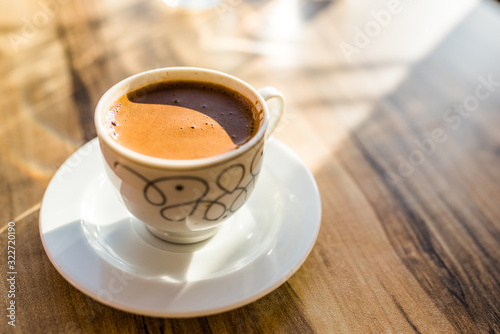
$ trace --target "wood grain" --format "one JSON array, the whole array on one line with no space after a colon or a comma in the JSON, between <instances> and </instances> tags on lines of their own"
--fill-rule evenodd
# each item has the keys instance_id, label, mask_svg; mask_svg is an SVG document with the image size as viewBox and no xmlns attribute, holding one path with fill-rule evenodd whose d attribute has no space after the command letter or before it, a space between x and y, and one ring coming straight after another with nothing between
<instances>
[{"instance_id":1,"label":"wood grain","mask_svg":"<svg viewBox=\"0 0 500 334\"><path fill-rule=\"evenodd\" d=\"M41 333L498 333L500 329L500 85L500 43L495 32L500 31L500 7L495 1L406 1L392 2L281 0L225 1L213 11L190 13L170 8L160 1L38 1L28 0L16 3L0 2L0 245L2 278L7 272L7 222L16 222L18 282L16 328L0 321L0 332ZM79 147L94 137L93 110L100 96L117 81L143 70L171 66L202 66L228 72L258 87L271 85L280 89L287 98L287 112L275 134L301 157L316 177L322 199L322 225L318 241L303 266L282 286L254 303L223 314L190 319L161 319L130 314L102 305L75 289L59 275L44 253L38 230L39 208L46 186L61 163ZM1 284L0 297L4 311L7 306L7 284ZM358 50L350 55L341 47L347 44ZM383 25L375 18L388 12Z\"/></svg>"}]
</instances>

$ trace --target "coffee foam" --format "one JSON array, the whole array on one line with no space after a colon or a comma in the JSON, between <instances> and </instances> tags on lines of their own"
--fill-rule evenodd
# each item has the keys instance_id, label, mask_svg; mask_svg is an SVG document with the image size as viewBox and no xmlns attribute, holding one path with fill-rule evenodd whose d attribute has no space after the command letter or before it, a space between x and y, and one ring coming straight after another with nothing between
<instances>
[{"instance_id":1,"label":"coffee foam","mask_svg":"<svg viewBox=\"0 0 500 334\"><path fill-rule=\"evenodd\" d=\"M240 94L224 86L200 82L182 81L177 81L150 85L134 91L123 96L110 107L105 117L105 126L110 136L123 146L140 153L155 157L173 159L196 159L218 155L236 149L251 138L257 131L255 124L256 111L250 101Z\"/></svg>"}]
</instances>

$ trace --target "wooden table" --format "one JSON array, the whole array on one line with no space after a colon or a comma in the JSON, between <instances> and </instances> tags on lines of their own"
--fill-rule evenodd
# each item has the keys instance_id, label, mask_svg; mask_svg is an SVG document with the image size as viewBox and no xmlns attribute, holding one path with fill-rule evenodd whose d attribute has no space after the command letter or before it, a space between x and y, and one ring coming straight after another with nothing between
<instances>
[{"instance_id":1,"label":"wooden table","mask_svg":"<svg viewBox=\"0 0 500 334\"><path fill-rule=\"evenodd\" d=\"M163 333L277 333L498 333L500 329L500 43L500 8L494 1L399 1L225 0L213 11L192 13L173 10L160 1L115 0L101 1L52 0L39 1L0 2L0 172L1 274L1 333ZM226 313L191 319L163 319L130 314L99 304L71 286L53 267L42 247L38 226L40 204L46 187L58 167L79 147L96 136L92 114L99 97L117 81L144 70L170 66L199 66L220 70L241 78L258 88L269 84L280 89L287 98L287 111L276 136L300 156L316 177L322 198L322 224L318 240L306 262L286 283L258 301ZM9 287L6 283L8 222L16 223L16 327L8 325Z\"/></svg>"}]
</instances>

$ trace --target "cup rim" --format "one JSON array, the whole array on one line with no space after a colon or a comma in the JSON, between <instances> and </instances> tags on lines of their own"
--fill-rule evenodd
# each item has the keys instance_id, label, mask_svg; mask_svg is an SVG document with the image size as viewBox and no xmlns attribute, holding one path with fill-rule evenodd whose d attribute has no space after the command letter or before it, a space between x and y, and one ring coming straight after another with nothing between
<instances>
[{"instance_id":1,"label":"cup rim","mask_svg":"<svg viewBox=\"0 0 500 334\"><path fill-rule=\"evenodd\" d=\"M139 164L157 168L186 169L197 168L212 165L231 160L236 157L248 151L264 138L268 126L269 118L269 111L266 103L263 97L259 94L257 90L244 81L226 73L211 69L194 67L165 67L142 72L128 77L115 84L105 92L97 103L94 114L94 121L98 137L101 144L105 144L119 155ZM153 157L132 150L119 144L109 136L102 121L102 113L107 111L112 102L109 101L113 95L121 89L139 78L151 76L153 80L144 80L143 86L149 85L163 80L154 80L155 74L162 73L179 74L183 72L202 72L210 75L214 77L220 76L225 78L247 88L257 99L264 113L264 118L262 124L256 134L248 141L237 148L224 153L209 157L193 159L172 159ZM132 90L124 90L124 95ZM213 83L221 83L218 81L213 79ZM142 86L137 86L132 89L136 89Z\"/></svg>"}]
</instances>

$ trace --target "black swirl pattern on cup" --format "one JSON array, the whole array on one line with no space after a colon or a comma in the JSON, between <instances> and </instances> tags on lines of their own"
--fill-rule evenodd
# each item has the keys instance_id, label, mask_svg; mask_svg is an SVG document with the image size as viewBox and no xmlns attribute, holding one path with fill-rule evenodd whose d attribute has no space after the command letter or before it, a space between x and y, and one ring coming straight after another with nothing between
<instances>
[{"instance_id":1,"label":"black swirl pattern on cup","mask_svg":"<svg viewBox=\"0 0 500 334\"><path fill-rule=\"evenodd\" d=\"M203 204L206 208L203 214L203 219L212 222L220 220L237 211L246 201L253 188L260 170L261 157L263 153L263 144L256 151L247 168L241 163L235 163L219 172L215 179L215 184L222 193L217 198L208 200L206 197L210 190L210 183L201 177L191 176L182 176L164 177L150 180L129 166L115 162L114 169L122 168L144 182L143 195L146 201L153 206L160 207L159 213L166 221L183 221L191 215ZM196 193L187 193L186 189L196 189ZM173 198L167 198L166 192L174 194Z\"/></svg>"},{"instance_id":2,"label":"black swirl pattern on cup","mask_svg":"<svg viewBox=\"0 0 500 334\"><path fill-rule=\"evenodd\" d=\"M216 180L217 185L224 193L215 199L216 200L205 202L209 204L204 215L204 219L208 221L216 221L224 217L227 211L234 212L247 200L247 194L246 185L244 188L241 184L245 176L245 166L241 164L234 164L220 172ZM231 186L230 182L233 177L238 178L238 182ZM225 203L230 203L230 205L223 204Z\"/></svg>"}]
</instances>

